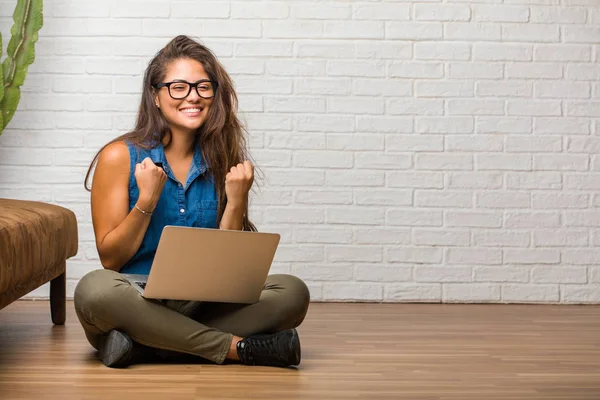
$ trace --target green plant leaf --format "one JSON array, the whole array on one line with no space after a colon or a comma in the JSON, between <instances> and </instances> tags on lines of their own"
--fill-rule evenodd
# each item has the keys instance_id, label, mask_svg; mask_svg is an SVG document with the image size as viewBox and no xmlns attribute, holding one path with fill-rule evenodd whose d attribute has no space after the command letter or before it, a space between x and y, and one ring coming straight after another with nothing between
<instances>
[{"instance_id":1,"label":"green plant leaf","mask_svg":"<svg viewBox=\"0 0 600 400\"><path fill-rule=\"evenodd\" d=\"M3 68L2 64L0 64L0 104L4 96L4 79ZM0 135L2 134L4 126L5 126L3 122L4 118L3 119L3 115L0 111ZM2 36L0 32L0 52L2 49Z\"/></svg>"},{"instance_id":2,"label":"green plant leaf","mask_svg":"<svg viewBox=\"0 0 600 400\"><path fill-rule=\"evenodd\" d=\"M32 64L35 58L34 44L38 39L38 32L41 28L43 24L43 0L18 0L13 16L14 22L11 31L12 36L7 49L7 56L2 65L4 81L4 95L0 103L3 118L2 125L2 130L6 127L12 118L18 106L20 98L20 88L23 84L28 70L28 66Z\"/></svg>"}]
</instances>

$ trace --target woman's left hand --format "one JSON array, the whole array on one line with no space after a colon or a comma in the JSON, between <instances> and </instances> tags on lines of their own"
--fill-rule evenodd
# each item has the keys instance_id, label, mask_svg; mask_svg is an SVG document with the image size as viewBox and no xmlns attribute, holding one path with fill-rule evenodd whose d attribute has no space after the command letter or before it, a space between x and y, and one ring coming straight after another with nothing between
<instances>
[{"instance_id":1,"label":"woman's left hand","mask_svg":"<svg viewBox=\"0 0 600 400\"><path fill-rule=\"evenodd\" d=\"M226 175L225 184L225 188L228 204L231 204L235 206L245 207L247 204L248 194L254 179L254 168L250 161L247 160L242 163L240 163L235 166L231 167L230 172Z\"/></svg>"}]
</instances>

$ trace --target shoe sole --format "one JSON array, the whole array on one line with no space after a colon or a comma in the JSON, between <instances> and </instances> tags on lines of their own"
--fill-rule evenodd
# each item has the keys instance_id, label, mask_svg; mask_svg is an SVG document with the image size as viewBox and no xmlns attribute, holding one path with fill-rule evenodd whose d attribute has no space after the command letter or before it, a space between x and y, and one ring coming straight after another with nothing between
<instances>
[{"instance_id":1,"label":"shoe sole","mask_svg":"<svg viewBox=\"0 0 600 400\"><path fill-rule=\"evenodd\" d=\"M133 349L133 343L129 337L121 332L116 330L111 330L104 340L103 344L99 347L99 357L106 367L118 367L120 361Z\"/></svg>"},{"instance_id":2,"label":"shoe sole","mask_svg":"<svg viewBox=\"0 0 600 400\"><path fill-rule=\"evenodd\" d=\"M292 364L290 365L299 365L301 360L301 347L297 330L294 328L292 331L291 347L294 353L295 358L294 359Z\"/></svg>"}]
</instances>

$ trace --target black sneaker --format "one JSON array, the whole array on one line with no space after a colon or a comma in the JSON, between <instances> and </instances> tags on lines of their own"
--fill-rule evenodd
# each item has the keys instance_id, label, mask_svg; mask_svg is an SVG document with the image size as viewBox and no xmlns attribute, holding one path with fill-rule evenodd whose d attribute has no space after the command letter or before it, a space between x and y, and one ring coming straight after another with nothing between
<instances>
[{"instance_id":1,"label":"black sneaker","mask_svg":"<svg viewBox=\"0 0 600 400\"><path fill-rule=\"evenodd\" d=\"M301 348L298 335L296 329L292 329L270 334L265 334L253 335L245 338L237 343L237 352L241 362L246 365L256 365L282 367L286 367L298 365L301 359Z\"/></svg>"},{"instance_id":2,"label":"black sneaker","mask_svg":"<svg viewBox=\"0 0 600 400\"><path fill-rule=\"evenodd\" d=\"M114 368L125 367L129 365L152 360L152 349L134 342L126 333L113 329L107 334L103 335L98 346L99 357L105 366Z\"/></svg>"}]
</instances>

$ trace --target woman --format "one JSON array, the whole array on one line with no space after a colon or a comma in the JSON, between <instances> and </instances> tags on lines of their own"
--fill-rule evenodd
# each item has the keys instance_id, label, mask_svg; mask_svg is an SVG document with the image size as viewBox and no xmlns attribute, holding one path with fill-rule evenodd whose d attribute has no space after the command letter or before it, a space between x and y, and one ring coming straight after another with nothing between
<instances>
[{"instance_id":1,"label":"woman","mask_svg":"<svg viewBox=\"0 0 600 400\"><path fill-rule=\"evenodd\" d=\"M121 273L148 274L164 225L180 225L219 229L257 231L248 218L248 194L254 180L253 165L248 161L243 129L236 115L237 99L230 77L209 49L185 36L178 36L165 46L149 64L144 77L142 98L135 129L105 145L95 157L86 177L86 190L91 169L95 164L91 193L92 218L98 252L104 269L92 271L79 281L74 296L76 312L91 345L98 350L99 357L107 367L121 367L167 354L192 354L220 364L228 360L236 360L247 365L292 366L300 363L300 345L296 328L305 318L310 298L306 285L298 278L288 275L273 275L268 277L258 303L250 305L145 299L122 277Z\"/></svg>"}]
</instances>

